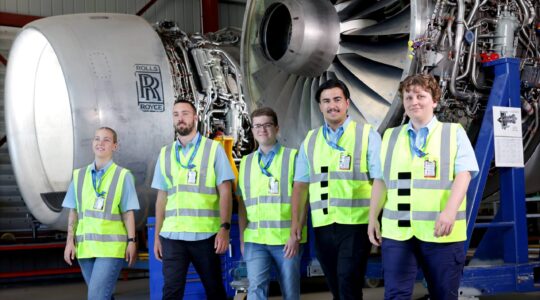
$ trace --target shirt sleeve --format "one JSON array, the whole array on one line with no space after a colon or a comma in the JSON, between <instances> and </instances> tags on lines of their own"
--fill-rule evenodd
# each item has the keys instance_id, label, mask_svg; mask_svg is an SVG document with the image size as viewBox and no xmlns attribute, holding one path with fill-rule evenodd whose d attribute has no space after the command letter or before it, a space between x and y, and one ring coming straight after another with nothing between
<instances>
[{"instance_id":1,"label":"shirt sleeve","mask_svg":"<svg viewBox=\"0 0 540 300\"><path fill-rule=\"evenodd\" d=\"M76 200L74 188L74 184L73 180L72 180L68 188L67 192L63 201L62 206L66 208L75 209L76 207Z\"/></svg>"},{"instance_id":2,"label":"shirt sleeve","mask_svg":"<svg viewBox=\"0 0 540 300\"><path fill-rule=\"evenodd\" d=\"M230 165L229 161L221 144L219 144L216 150L216 154L214 163L214 167L216 174L216 186L228 180L234 180L235 178L234 174Z\"/></svg>"},{"instance_id":3,"label":"shirt sleeve","mask_svg":"<svg viewBox=\"0 0 540 300\"><path fill-rule=\"evenodd\" d=\"M294 176L294 181L308 183L310 178L309 175L309 164L307 156L304 150L304 143L302 143L296 158Z\"/></svg>"},{"instance_id":4,"label":"shirt sleeve","mask_svg":"<svg viewBox=\"0 0 540 300\"><path fill-rule=\"evenodd\" d=\"M158 157L155 167L153 178L151 186L152 188L164 191L167 191L167 185L165 179L162 174L160 164L160 158Z\"/></svg>"},{"instance_id":5,"label":"shirt sleeve","mask_svg":"<svg viewBox=\"0 0 540 300\"><path fill-rule=\"evenodd\" d=\"M125 177L123 186L122 195L120 202L120 212L126 212L132 210L139 210L140 208L139 202L134 183L134 177L131 172L128 172Z\"/></svg>"},{"instance_id":6,"label":"shirt sleeve","mask_svg":"<svg viewBox=\"0 0 540 300\"><path fill-rule=\"evenodd\" d=\"M367 159L369 175L370 179L382 179L383 177L381 166L380 156L381 142L381 138L379 134L372 128L370 128L368 139Z\"/></svg>"},{"instance_id":7,"label":"shirt sleeve","mask_svg":"<svg viewBox=\"0 0 540 300\"><path fill-rule=\"evenodd\" d=\"M477 176L479 169L477 161L474 150L466 133L464 129L460 125L457 131L457 152L454 167L454 175L464 171L469 171L471 175L471 179Z\"/></svg>"}]
</instances>

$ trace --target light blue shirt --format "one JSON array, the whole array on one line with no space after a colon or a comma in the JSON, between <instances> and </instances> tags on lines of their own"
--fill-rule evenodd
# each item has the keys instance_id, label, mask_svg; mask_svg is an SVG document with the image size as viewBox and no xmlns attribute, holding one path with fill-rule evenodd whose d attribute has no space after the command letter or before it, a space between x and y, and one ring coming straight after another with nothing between
<instances>
[{"instance_id":1,"label":"light blue shirt","mask_svg":"<svg viewBox=\"0 0 540 300\"><path fill-rule=\"evenodd\" d=\"M457 152L454 167L454 175L464 171L469 171L473 179L478 173L479 169L474 150L464 129L460 126L457 131ZM407 125L407 130L409 134L410 150L412 155L416 155L414 148L423 149L430 131L439 123L435 115L432 120L425 126L416 131L414 129L411 121Z\"/></svg>"},{"instance_id":2,"label":"light blue shirt","mask_svg":"<svg viewBox=\"0 0 540 300\"><path fill-rule=\"evenodd\" d=\"M120 211L123 213L132 210L139 210L140 208L139 203L134 184L133 176L130 172L125 176L125 180L123 185L122 194L120 201ZM74 187L74 181L72 180L62 204L62 207L76 209L76 197ZM96 182L100 182L102 177L110 166L112 165L113 161L111 160L100 170L96 170L95 165L95 161L91 166L91 173L93 178Z\"/></svg>"},{"instance_id":3,"label":"light blue shirt","mask_svg":"<svg viewBox=\"0 0 540 300\"><path fill-rule=\"evenodd\" d=\"M369 177L372 179L382 179L383 177L380 159L381 136L371 127L368 138L367 159ZM304 143L302 143L296 160L294 181L309 183L309 162L306 154L304 150ZM351 121L350 117L347 117L344 123L334 132L326 123L325 126L328 126L328 134L327 136L328 140L337 144L340 136L337 132L346 130Z\"/></svg>"},{"instance_id":4,"label":"light blue shirt","mask_svg":"<svg viewBox=\"0 0 540 300\"><path fill-rule=\"evenodd\" d=\"M260 147L256 150L256 151L261 158L261 165L266 165L271 157L277 155L281 147L281 144L277 141L267 154L263 153ZM238 183L236 191L236 195L241 197L242 195L241 188L240 190L240 186ZM258 159L257 155L253 158L258 160ZM248 167L250 166L245 166Z\"/></svg>"},{"instance_id":5,"label":"light blue shirt","mask_svg":"<svg viewBox=\"0 0 540 300\"><path fill-rule=\"evenodd\" d=\"M214 166L216 177L216 186L228 180L234 180L235 177L225 152L222 146L218 144L215 157ZM165 238L176 240L195 241L207 239L214 235L215 233L168 232L161 231L159 235ZM160 166L160 157L158 157L151 186L152 188L167 192L167 185L165 179L162 174ZM175 148L181 150L182 162L187 162L190 157L186 157L191 148L195 146L196 142L200 135L197 131L193 139L184 147L181 144L177 139ZM202 144L197 151L203 151Z\"/></svg>"}]
</instances>

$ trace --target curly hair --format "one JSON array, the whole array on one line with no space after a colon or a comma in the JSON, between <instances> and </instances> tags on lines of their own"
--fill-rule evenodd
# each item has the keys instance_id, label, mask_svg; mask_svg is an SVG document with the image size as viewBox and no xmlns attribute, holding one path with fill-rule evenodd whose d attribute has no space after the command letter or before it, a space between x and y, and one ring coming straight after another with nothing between
<instances>
[{"instance_id":1,"label":"curly hair","mask_svg":"<svg viewBox=\"0 0 540 300\"><path fill-rule=\"evenodd\" d=\"M416 86L420 87L431 94L433 100L436 104L440 100L441 94L441 90L438 84L436 79L431 75L425 74L416 74L407 76L400 84L399 87L399 93L402 100L404 92L408 92L412 86Z\"/></svg>"}]
</instances>

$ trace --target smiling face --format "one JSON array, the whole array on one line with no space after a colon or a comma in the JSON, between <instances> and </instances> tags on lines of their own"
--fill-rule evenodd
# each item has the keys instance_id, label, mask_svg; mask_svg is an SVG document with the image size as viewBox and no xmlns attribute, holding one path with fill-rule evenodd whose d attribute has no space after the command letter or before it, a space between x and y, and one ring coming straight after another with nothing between
<instances>
[{"instance_id":1,"label":"smiling face","mask_svg":"<svg viewBox=\"0 0 540 300\"><path fill-rule=\"evenodd\" d=\"M403 90L403 103L405 111L407 115L411 120L416 127L421 127L425 125L430 122L433 117L435 108L437 104L433 99L432 95L422 87L417 85L413 85Z\"/></svg>"},{"instance_id":2,"label":"smiling face","mask_svg":"<svg viewBox=\"0 0 540 300\"><path fill-rule=\"evenodd\" d=\"M319 107L327 123L332 127L337 127L341 125L346 120L347 116L347 111L349 107L349 99L347 99L342 89L338 87L333 87L335 88L326 89L321 92L320 97Z\"/></svg>"},{"instance_id":3,"label":"smiling face","mask_svg":"<svg viewBox=\"0 0 540 300\"><path fill-rule=\"evenodd\" d=\"M111 159L118 146L114 138L114 134L110 130L104 129L98 129L95 134L93 141L93 150L95 157L102 160L105 159Z\"/></svg>"},{"instance_id":4,"label":"smiling face","mask_svg":"<svg viewBox=\"0 0 540 300\"><path fill-rule=\"evenodd\" d=\"M197 116L193 108L189 104L185 103L176 103L173 108L173 122L176 133L181 136L187 136L192 133L195 129L196 124L197 120Z\"/></svg>"},{"instance_id":5,"label":"smiling face","mask_svg":"<svg viewBox=\"0 0 540 300\"><path fill-rule=\"evenodd\" d=\"M279 131L279 127L273 121L272 117L264 115L260 115L262 116L253 117L252 124L252 132L255 139L261 146L271 146L275 144L277 139L277 135Z\"/></svg>"}]
</instances>

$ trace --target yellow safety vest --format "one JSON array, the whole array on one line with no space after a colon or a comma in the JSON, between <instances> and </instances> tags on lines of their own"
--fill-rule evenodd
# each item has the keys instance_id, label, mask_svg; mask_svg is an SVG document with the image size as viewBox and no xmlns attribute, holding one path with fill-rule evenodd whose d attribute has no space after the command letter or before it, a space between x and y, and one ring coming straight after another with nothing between
<instances>
[{"instance_id":1,"label":"yellow safety vest","mask_svg":"<svg viewBox=\"0 0 540 300\"><path fill-rule=\"evenodd\" d=\"M369 180L367 164L367 153L369 132L371 126L367 124L361 124L351 121L338 142L339 146L346 150L342 152L328 145L323 135L323 127L309 131L303 144L308 159L310 172L309 198L313 227L319 227L334 223L343 224L367 224L372 184ZM340 159L348 156L350 160L350 169L340 169Z\"/></svg>"},{"instance_id":2,"label":"yellow safety vest","mask_svg":"<svg viewBox=\"0 0 540 300\"><path fill-rule=\"evenodd\" d=\"M281 146L267 170L277 182L278 189L276 193L271 193L270 188L270 178L262 172L258 162L258 151L243 157L240 166L239 185L246 208L247 212L248 225L244 232L244 241L247 242L270 245L285 245L290 236L292 210L291 212L291 198L293 183L294 166L297 150L283 147ZM307 231L304 225L302 237L302 243L306 241Z\"/></svg>"},{"instance_id":3,"label":"yellow safety vest","mask_svg":"<svg viewBox=\"0 0 540 300\"><path fill-rule=\"evenodd\" d=\"M426 156L421 158L411 154L409 137L406 126L388 129L384 135L381 151L381 161L384 168L384 179L387 189L387 199L384 207L382 219L382 236L388 238L401 241L410 239L414 236L423 241L440 243L462 241L466 240L466 198L462 203L458 211L453 230L449 236L434 238L434 230L436 221L441 211L446 207L455 175L454 166L457 150L457 130L461 125L453 123L442 123L438 122L428 135L424 152ZM429 165L435 160L435 176L425 178L424 171L426 160Z\"/></svg>"},{"instance_id":4,"label":"yellow safety vest","mask_svg":"<svg viewBox=\"0 0 540 300\"><path fill-rule=\"evenodd\" d=\"M162 175L165 179L167 191L167 200L164 223L160 231L164 232L214 233L219 231L220 225L220 216L219 199L216 186L216 176L214 167L214 163L217 149L219 143L201 136L200 146L192 162L196 166L191 170L196 172L195 183L188 183L188 176L189 170L181 166L176 157L176 141L162 148L160 154L160 166ZM193 147L185 156L190 157L195 147Z\"/></svg>"},{"instance_id":5,"label":"yellow safety vest","mask_svg":"<svg viewBox=\"0 0 540 300\"><path fill-rule=\"evenodd\" d=\"M127 232L121 216L120 208L119 208L125 177L130 171L112 163L103 176L99 188L99 192L105 192L104 197L103 209L93 209L97 198L94 190L91 173L92 165L82 168L74 170L73 177L77 184L74 184L78 216L78 221L76 231L76 252L78 258L109 257L121 258L125 257L125 252L127 244Z\"/></svg>"}]
</instances>

